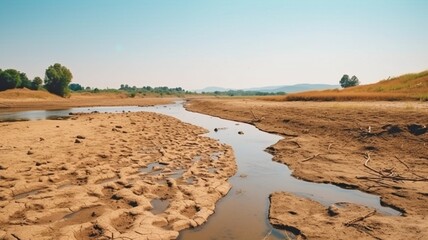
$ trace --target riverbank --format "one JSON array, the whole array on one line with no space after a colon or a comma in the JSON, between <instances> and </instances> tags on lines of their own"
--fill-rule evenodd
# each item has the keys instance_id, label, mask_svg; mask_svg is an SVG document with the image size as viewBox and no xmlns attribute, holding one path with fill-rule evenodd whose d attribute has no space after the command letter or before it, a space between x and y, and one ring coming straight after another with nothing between
<instances>
[{"instance_id":1,"label":"riverbank","mask_svg":"<svg viewBox=\"0 0 428 240\"><path fill-rule=\"evenodd\" d=\"M214 211L215 203L232 188L226 180L236 172L236 167L233 150L228 146L206 137L201 136L206 130L180 121L174 118L153 113L141 112L137 113L108 114L104 113L78 115L66 120L50 120L0 123L2 138L0 142L0 239L177 239L179 230L202 225Z\"/></svg>"},{"instance_id":2,"label":"riverbank","mask_svg":"<svg viewBox=\"0 0 428 240\"><path fill-rule=\"evenodd\" d=\"M147 106L172 103L179 98L173 97L164 98L158 97L129 97L125 94L111 93L98 93L94 94L88 93L74 93L68 98L62 98L44 91L34 91L26 89L15 89L2 92L0 92L0 111L9 112L13 111L32 110L59 109L78 107L112 106Z\"/></svg>"},{"instance_id":3,"label":"riverbank","mask_svg":"<svg viewBox=\"0 0 428 240\"><path fill-rule=\"evenodd\" d=\"M336 238L347 238L351 228L359 238L370 238L374 237L392 239L415 238L428 236L428 226L425 222L428 212L426 205L428 198L428 188L427 184L428 170L427 148L428 134L426 130L428 111L428 104L416 102L409 103L401 102L396 103L386 102L339 102L320 103L310 102L270 102L251 99L193 99L186 108L193 111L237 121L251 123L263 131L280 134L285 138L267 149L274 155L274 160L288 165L293 171L293 176L309 181L323 183L332 183L345 188L354 188L381 196L381 202L403 212L401 217L386 216L376 213L372 214L377 221L371 220L371 216L360 220L357 224L348 224L343 231L333 231ZM295 233L301 237L313 238L317 228L304 227L308 218L320 211L328 215L328 206L315 206L308 204L292 204L303 201L297 196L287 197L286 202L279 192L271 197L270 222L278 227L295 229ZM332 219L338 222L345 223L351 221L350 217L360 217L367 214L367 209L362 207L353 207L355 215L339 214L333 215L317 224L318 227L331 228ZM298 206L297 210L292 206Z\"/></svg>"}]
</instances>

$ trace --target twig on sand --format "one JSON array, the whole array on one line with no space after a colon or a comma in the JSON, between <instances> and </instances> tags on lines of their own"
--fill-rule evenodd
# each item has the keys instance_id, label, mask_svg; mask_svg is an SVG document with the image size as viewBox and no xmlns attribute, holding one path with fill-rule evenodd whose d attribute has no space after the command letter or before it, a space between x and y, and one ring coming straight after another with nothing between
<instances>
[{"instance_id":1,"label":"twig on sand","mask_svg":"<svg viewBox=\"0 0 428 240\"><path fill-rule=\"evenodd\" d=\"M419 178L424 179L428 179L415 173L414 172L407 164L396 156L394 156L397 160L405 166L411 173L413 175Z\"/></svg>"},{"instance_id":2,"label":"twig on sand","mask_svg":"<svg viewBox=\"0 0 428 240\"><path fill-rule=\"evenodd\" d=\"M268 238L272 233L272 228L265 236L262 240L267 240Z\"/></svg>"},{"instance_id":3,"label":"twig on sand","mask_svg":"<svg viewBox=\"0 0 428 240\"><path fill-rule=\"evenodd\" d=\"M252 115L254 120L252 121L255 122L259 122L264 119L263 118L263 117L260 118L256 117L256 116L251 108L250 111Z\"/></svg>"},{"instance_id":4,"label":"twig on sand","mask_svg":"<svg viewBox=\"0 0 428 240\"><path fill-rule=\"evenodd\" d=\"M124 236L120 236L120 237L114 239L118 240L120 239L127 240L135 240L132 238Z\"/></svg>"},{"instance_id":5,"label":"twig on sand","mask_svg":"<svg viewBox=\"0 0 428 240\"><path fill-rule=\"evenodd\" d=\"M299 147L297 148L302 148L300 144L296 141L289 141L297 145Z\"/></svg>"},{"instance_id":6,"label":"twig on sand","mask_svg":"<svg viewBox=\"0 0 428 240\"><path fill-rule=\"evenodd\" d=\"M358 217L343 224L347 227L350 226L351 226L357 222L361 221L369 217L374 215L376 212L376 210L372 210L374 211L367 213L369 214L363 215L365 216Z\"/></svg>"},{"instance_id":7,"label":"twig on sand","mask_svg":"<svg viewBox=\"0 0 428 240\"><path fill-rule=\"evenodd\" d=\"M11 235L18 240L21 240L21 238L20 238L16 235L13 233Z\"/></svg>"},{"instance_id":8,"label":"twig on sand","mask_svg":"<svg viewBox=\"0 0 428 240\"><path fill-rule=\"evenodd\" d=\"M291 239L288 234L287 231L284 231L284 234L287 240L290 240Z\"/></svg>"},{"instance_id":9,"label":"twig on sand","mask_svg":"<svg viewBox=\"0 0 428 240\"><path fill-rule=\"evenodd\" d=\"M312 156L304 159L300 162L305 162L315 158L316 157L322 154L316 154Z\"/></svg>"},{"instance_id":10,"label":"twig on sand","mask_svg":"<svg viewBox=\"0 0 428 240\"><path fill-rule=\"evenodd\" d=\"M410 167L403 161L396 156L393 156L401 163L409 170L410 170Z\"/></svg>"},{"instance_id":11,"label":"twig on sand","mask_svg":"<svg viewBox=\"0 0 428 240\"><path fill-rule=\"evenodd\" d=\"M375 173L380 177L382 178L386 178L398 181L428 181L428 178L416 175L414 173L412 174L416 176L419 178L413 178L403 177L393 172L393 168L391 169L387 169L383 171L380 171L373 168L368 165L371 159L370 153L368 151L365 156L366 160L364 163L364 167L365 167ZM386 172L387 174L383 173Z\"/></svg>"},{"instance_id":12,"label":"twig on sand","mask_svg":"<svg viewBox=\"0 0 428 240\"><path fill-rule=\"evenodd\" d=\"M284 131L283 130L283 134L284 136L293 137L297 137L300 135L287 133Z\"/></svg>"}]
</instances>

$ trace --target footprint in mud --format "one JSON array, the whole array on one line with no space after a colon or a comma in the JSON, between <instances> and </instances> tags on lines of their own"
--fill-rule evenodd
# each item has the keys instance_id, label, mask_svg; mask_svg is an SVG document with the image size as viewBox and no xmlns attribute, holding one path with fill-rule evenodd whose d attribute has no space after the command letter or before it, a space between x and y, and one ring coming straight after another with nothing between
<instances>
[{"instance_id":1,"label":"footprint in mud","mask_svg":"<svg viewBox=\"0 0 428 240\"><path fill-rule=\"evenodd\" d=\"M102 192L104 196L104 197L101 198L101 200L113 209L123 209L121 208L127 209L131 208L136 207L139 205L136 201L124 199L122 196L115 194L117 190L112 187L108 186L103 188Z\"/></svg>"},{"instance_id":2,"label":"footprint in mud","mask_svg":"<svg viewBox=\"0 0 428 240\"><path fill-rule=\"evenodd\" d=\"M127 212L120 215L120 216L112 221L112 224L115 229L121 233L125 233L126 232L130 229L132 228L134 221L135 223L136 217L138 215L133 214L129 212Z\"/></svg>"},{"instance_id":3,"label":"footprint in mud","mask_svg":"<svg viewBox=\"0 0 428 240\"><path fill-rule=\"evenodd\" d=\"M150 202L153 208L152 208L151 212L155 215L162 213L169 207L169 200L165 199L154 199Z\"/></svg>"},{"instance_id":4,"label":"footprint in mud","mask_svg":"<svg viewBox=\"0 0 428 240\"><path fill-rule=\"evenodd\" d=\"M62 220L58 221L53 228L55 229L59 229L65 226L80 224L81 224L93 221L100 216L106 211L106 207L104 206L94 206L90 207L87 207L71 213L69 213L62 217Z\"/></svg>"},{"instance_id":5,"label":"footprint in mud","mask_svg":"<svg viewBox=\"0 0 428 240\"><path fill-rule=\"evenodd\" d=\"M11 215L10 218L9 222L10 224L19 225L24 225L28 224L25 214L25 211L18 211Z\"/></svg>"},{"instance_id":6,"label":"footprint in mud","mask_svg":"<svg viewBox=\"0 0 428 240\"><path fill-rule=\"evenodd\" d=\"M183 211L182 209L181 214L189 218L190 219L192 219L196 213L200 211L200 208L197 206L187 206Z\"/></svg>"},{"instance_id":7,"label":"footprint in mud","mask_svg":"<svg viewBox=\"0 0 428 240\"><path fill-rule=\"evenodd\" d=\"M161 199L163 200L168 199L173 199L175 195L177 190L169 188L168 186L161 185L159 186L158 186L154 189L153 189L152 193L158 196L160 200Z\"/></svg>"},{"instance_id":8,"label":"footprint in mud","mask_svg":"<svg viewBox=\"0 0 428 240\"><path fill-rule=\"evenodd\" d=\"M94 225L85 229L84 229L77 234L76 239L88 240L89 239L101 239L104 233L104 229L101 228L98 224L94 224Z\"/></svg>"}]
</instances>

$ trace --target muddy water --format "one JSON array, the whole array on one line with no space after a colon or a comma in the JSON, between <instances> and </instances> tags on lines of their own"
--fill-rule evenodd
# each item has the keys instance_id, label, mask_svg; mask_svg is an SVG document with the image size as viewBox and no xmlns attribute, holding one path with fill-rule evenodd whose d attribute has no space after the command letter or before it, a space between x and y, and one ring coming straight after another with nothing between
<instances>
[{"instance_id":1,"label":"muddy water","mask_svg":"<svg viewBox=\"0 0 428 240\"><path fill-rule=\"evenodd\" d=\"M290 176L291 172L286 165L274 162L271 155L265 152L265 148L277 142L281 137L276 135L263 132L251 125L221 119L201 114L189 112L184 109L181 102L170 105L151 107L118 107L76 108L64 110L52 111L45 113L37 111L37 118L27 112L13 113L18 114L15 120L24 116L29 120L40 119L44 114L49 117L67 116L69 112L90 112L94 111L105 112L140 111L150 111L169 115L189 123L203 127L210 130L206 135L229 145L233 147L238 167L238 173L229 180L233 187L229 193L217 204L215 212L208 220L206 224L194 229L185 230L180 233L179 239L285 239L283 233L272 228L267 219L269 202L268 197L270 193L277 191L284 191L311 198L325 205L329 205L336 202L350 202L372 207L385 214L396 215L400 213L392 209L381 206L379 197L354 190L346 190L330 184L318 184L298 180ZM0 113L0 122L4 115L10 118L12 116ZM238 134L241 130L245 134ZM220 129L215 132L214 128Z\"/></svg>"},{"instance_id":2,"label":"muddy water","mask_svg":"<svg viewBox=\"0 0 428 240\"><path fill-rule=\"evenodd\" d=\"M151 111L173 116L181 120L211 130L206 135L227 144L231 145L234 150L238 167L238 173L229 180L233 187L226 197L219 201L216 207L215 214L209 218L208 222L199 228L182 231L179 239L264 239L285 239L281 232L272 228L268 221L269 194L276 191L284 191L291 192L297 195L311 198L327 206L336 202L350 202L372 207L385 214L397 215L400 213L392 209L381 206L379 197L354 190L346 190L330 184L317 184L296 179L290 176L291 172L286 165L272 161L272 156L264 151L269 146L279 141L282 137L276 135L263 132L251 125L227 120L187 111L183 108L181 103L170 105L145 108L145 111ZM241 130L245 134L238 134ZM218 131L213 131L217 127Z\"/></svg>"}]
</instances>

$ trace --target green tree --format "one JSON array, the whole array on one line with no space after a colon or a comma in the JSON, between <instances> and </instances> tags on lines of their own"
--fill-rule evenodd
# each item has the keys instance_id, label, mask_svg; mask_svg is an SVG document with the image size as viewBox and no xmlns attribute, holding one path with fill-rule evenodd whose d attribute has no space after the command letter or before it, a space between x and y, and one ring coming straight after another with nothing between
<instances>
[{"instance_id":1,"label":"green tree","mask_svg":"<svg viewBox=\"0 0 428 240\"><path fill-rule=\"evenodd\" d=\"M349 79L349 75L345 74L344 74L339 82L342 88L352 87L353 86L357 86L359 85L359 81L357 77L355 75L350 78Z\"/></svg>"},{"instance_id":2,"label":"green tree","mask_svg":"<svg viewBox=\"0 0 428 240\"><path fill-rule=\"evenodd\" d=\"M43 84L43 80L39 77L35 77L32 82L31 85L32 85L31 89L35 90L39 90L42 84Z\"/></svg>"},{"instance_id":3,"label":"green tree","mask_svg":"<svg viewBox=\"0 0 428 240\"><path fill-rule=\"evenodd\" d=\"M32 84L31 82L26 75L26 74L21 72L19 75L20 75L20 78L21 82L19 86L16 87L22 88L26 88L30 89L32 88Z\"/></svg>"},{"instance_id":4,"label":"green tree","mask_svg":"<svg viewBox=\"0 0 428 240\"><path fill-rule=\"evenodd\" d=\"M69 95L69 90L68 86L70 83L73 77L71 71L67 68L58 63L54 63L56 64L50 66L46 69L45 76L45 87L48 91L52 93L60 96L65 97Z\"/></svg>"},{"instance_id":5,"label":"green tree","mask_svg":"<svg viewBox=\"0 0 428 240\"><path fill-rule=\"evenodd\" d=\"M0 91L4 91L4 90L16 88L18 86L20 86L21 82L20 75L19 71L18 71L14 69L8 69L4 71L1 71L0 76Z\"/></svg>"},{"instance_id":6,"label":"green tree","mask_svg":"<svg viewBox=\"0 0 428 240\"><path fill-rule=\"evenodd\" d=\"M76 83L72 83L69 85L69 89L73 91L80 91L84 89L80 84Z\"/></svg>"}]
</instances>

